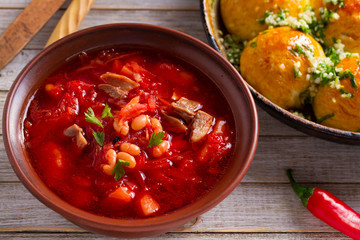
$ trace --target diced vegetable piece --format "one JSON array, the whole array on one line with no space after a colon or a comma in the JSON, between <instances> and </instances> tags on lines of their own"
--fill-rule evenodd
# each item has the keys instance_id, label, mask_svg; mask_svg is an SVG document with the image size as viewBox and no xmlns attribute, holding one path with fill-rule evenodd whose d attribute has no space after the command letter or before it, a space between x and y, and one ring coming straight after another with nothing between
<instances>
[{"instance_id":1,"label":"diced vegetable piece","mask_svg":"<svg viewBox=\"0 0 360 240\"><path fill-rule=\"evenodd\" d=\"M148 194L145 194L140 200L140 208L142 213L146 216L152 215L153 214L159 210L160 208L159 204Z\"/></svg>"},{"instance_id":2,"label":"diced vegetable piece","mask_svg":"<svg viewBox=\"0 0 360 240\"><path fill-rule=\"evenodd\" d=\"M124 186L118 188L117 189L109 194L109 198L110 198L122 201L122 202L127 203L131 202L135 195L135 193L126 187Z\"/></svg>"}]
</instances>

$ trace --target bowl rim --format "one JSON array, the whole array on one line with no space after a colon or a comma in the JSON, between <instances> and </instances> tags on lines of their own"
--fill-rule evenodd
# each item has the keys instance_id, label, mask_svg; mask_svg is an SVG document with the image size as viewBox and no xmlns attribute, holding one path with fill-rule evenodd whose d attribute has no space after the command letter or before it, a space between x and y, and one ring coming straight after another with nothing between
<instances>
[{"instance_id":1,"label":"bowl rim","mask_svg":"<svg viewBox=\"0 0 360 240\"><path fill-rule=\"evenodd\" d=\"M5 103L3 115L3 137L6 151L12 167L23 184L35 197L51 209L72 221L67 217L81 219L89 225L99 227L105 230L112 230L116 227L119 231L128 232L139 231L139 227L142 231L151 231L161 229L164 224L174 227L180 225L176 222L182 221L185 222L213 208L232 192L245 175L249 168L256 150L258 139L258 117L255 103L244 81L235 81L239 84L243 94L251 111L248 113L253 120L252 128L250 132L251 142L250 147L246 152L246 157L243 161L243 165L239 170L240 174L225 188L224 194L210 201L205 202L200 208L194 211L190 207L195 205L197 201L172 212L162 215L153 217L137 219L119 219L101 216L79 209L64 201L49 189L47 190L62 201L54 201L43 194L36 190L37 188L24 173L15 157L13 146L11 145L9 125L9 112L11 107L10 103L13 101L16 91L24 78L36 63L50 52L55 50L60 45L65 44L78 37L98 31L102 31L116 28L141 29L156 31L179 38L197 47L211 56L216 57L218 63L223 65L240 79L242 79L240 75L226 59L216 51L201 41L187 34L168 28L149 24L135 23L115 23L111 24L100 25L84 29L67 36L55 42L43 50L28 63L17 77L12 86L9 92ZM169 216L174 216L171 221L169 221ZM40 184L45 185L40 179Z\"/></svg>"},{"instance_id":2,"label":"bowl rim","mask_svg":"<svg viewBox=\"0 0 360 240\"><path fill-rule=\"evenodd\" d=\"M360 133L338 129L326 126L306 119L298 116L280 107L276 104L272 102L260 93L249 84L245 81L256 101L265 111L278 120L297 130L301 131L305 133L322 139L331 141L343 144L349 144L360 145ZM204 31L210 46L223 55L223 54L217 40L216 41L217 37L213 34L208 11L209 11L206 5L207 2L212 1L211 4L219 4L221 0L200 0L200 5L201 17L203 25Z\"/></svg>"}]
</instances>

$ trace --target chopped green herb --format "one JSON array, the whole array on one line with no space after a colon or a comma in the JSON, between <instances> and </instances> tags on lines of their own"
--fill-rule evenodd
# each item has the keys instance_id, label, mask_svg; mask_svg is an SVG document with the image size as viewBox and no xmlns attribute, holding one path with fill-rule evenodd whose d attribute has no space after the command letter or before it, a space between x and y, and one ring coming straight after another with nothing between
<instances>
[{"instance_id":1,"label":"chopped green herb","mask_svg":"<svg viewBox=\"0 0 360 240\"><path fill-rule=\"evenodd\" d=\"M160 132L157 134L154 132L153 132L150 138L149 142L147 146L147 148L150 148L158 145L162 143L163 142L162 138L164 138L165 134L164 132Z\"/></svg>"},{"instance_id":2,"label":"chopped green herb","mask_svg":"<svg viewBox=\"0 0 360 240\"><path fill-rule=\"evenodd\" d=\"M86 118L85 119L86 121L97 125L103 128L104 128L102 124L98 118L97 119L92 108L90 107L89 107L87 112L85 114Z\"/></svg>"},{"instance_id":3,"label":"chopped green herb","mask_svg":"<svg viewBox=\"0 0 360 240\"><path fill-rule=\"evenodd\" d=\"M96 131L96 133L94 130L93 135L94 137L97 142L100 146L103 146L105 134L104 132L100 132Z\"/></svg>"},{"instance_id":4,"label":"chopped green herb","mask_svg":"<svg viewBox=\"0 0 360 240\"><path fill-rule=\"evenodd\" d=\"M101 115L102 118L109 117L113 117L113 114L111 113L111 109L108 105L107 102L102 113L102 117Z\"/></svg>"},{"instance_id":5,"label":"chopped green herb","mask_svg":"<svg viewBox=\"0 0 360 240\"><path fill-rule=\"evenodd\" d=\"M297 44L296 45L296 49L298 53L306 55L305 54L305 52L303 48Z\"/></svg>"},{"instance_id":6,"label":"chopped green herb","mask_svg":"<svg viewBox=\"0 0 360 240\"><path fill-rule=\"evenodd\" d=\"M307 46L308 45L302 44L303 48L296 43L294 48L290 49L290 51L293 55L298 56L301 54L306 55L304 56L313 55L313 53L312 49ZM307 53L304 49L304 48L308 51Z\"/></svg>"},{"instance_id":7,"label":"chopped green herb","mask_svg":"<svg viewBox=\"0 0 360 240\"><path fill-rule=\"evenodd\" d=\"M345 6L344 1L345 0L325 0L325 2L324 0L325 4L330 4L330 3L334 5L335 6L337 6L341 8Z\"/></svg>"},{"instance_id":8,"label":"chopped green herb","mask_svg":"<svg viewBox=\"0 0 360 240\"><path fill-rule=\"evenodd\" d=\"M272 11L266 11L264 15L264 18L260 19L257 19L257 21L261 24L265 24L266 23L266 19L274 14L273 13Z\"/></svg>"},{"instance_id":9,"label":"chopped green herb","mask_svg":"<svg viewBox=\"0 0 360 240\"><path fill-rule=\"evenodd\" d=\"M127 161L119 159L116 163L116 164L112 173L113 174L115 174L114 177L116 181L119 181L120 178L125 175L125 171L123 167L124 166L128 166L131 164Z\"/></svg>"},{"instance_id":10,"label":"chopped green herb","mask_svg":"<svg viewBox=\"0 0 360 240\"><path fill-rule=\"evenodd\" d=\"M326 115L323 117L317 120L317 123L321 124L321 123L330 118L334 117L336 115L333 113Z\"/></svg>"},{"instance_id":11,"label":"chopped green herb","mask_svg":"<svg viewBox=\"0 0 360 240\"><path fill-rule=\"evenodd\" d=\"M338 6L342 8L343 7L345 7L344 0L338 0Z\"/></svg>"},{"instance_id":12,"label":"chopped green herb","mask_svg":"<svg viewBox=\"0 0 360 240\"><path fill-rule=\"evenodd\" d=\"M332 40L334 44L337 43L337 40L333 35Z\"/></svg>"},{"instance_id":13,"label":"chopped green herb","mask_svg":"<svg viewBox=\"0 0 360 240\"><path fill-rule=\"evenodd\" d=\"M294 56L299 56L298 52L296 51L297 50L293 48L289 50Z\"/></svg>"},{"instance_id":14,"label":"chopped green herb","mask_svg":"<svg viewBox=\"0 0 360 240\"><path fill-rule=\"evenodd\" d=\"M310 104L312 103L312 99L310 95L310 91L307 89L305 90L302 92L301 92L299 96L301 101L305 104Z\"/></svg>"},{"instance_id":15,"label":"chopped green herb","mask_svg":"<svg viewBox=\"0 0 360 240\"><path fill-rule=\"evenodd\" d=\"M320 14L321 14L321 17L324 24L328 24L334 17L335 12L326 8L323 8Z\"/></svg>"},{"instance_id":16,"label":"chopped green herb","mask_svg":"<svg viewBox=\"0 0 360 240\"><path fill-rule=\"evenodd\" d=\"M233 35L227 34L224 38L224 45L226 49L226 57L235 68L239 69L240 60L241 54L243 50L245 47L244 43L241 41L237 35Z\"/></svg>"},{"instance_id":17,"label":"chopped green herb","mask_svg":"<svg viewBox=\"0 0 360 240\"><path fill-rule=\"evenodd\" d=\"M308 45L304 44L301 45L306 49L311 52L313 52L313 51Z\"/></svg>"},{"instance_id":18,"label":"chopped green herb","mask_svg":"<svg viewBox=\"0 0 360 240\"><path fill-rule=\"evenodd\" d=\"M357 83L356 83L354 74L348 69L347 70L343 71L345 72L339 73L339 76L340 80L343 79L349 78L350 80L350 84L351 82L352 87L357 89L358 88Z\"/></svg>"},{"instance_id":19,"label":"chopped green herb","mask_svg":"<svg viewBox=\"0 0 360 240\"><path fill-rule=\"evenodd\" d=\"M336 53L335 49L333 47L329 47L325 48L326 57L327 55L334 64L335 65L339 64L341 60L340 61L340 57L338 53Z\"/></svg>"},{"instance_id":20,"label":"chopped green herb","mask_svg":"<svg viewBox=\"0 0 360 240\"><path fill-rule=\"evenodd\" d=\"M354 96L354 95L342 89L339 90L343 97L349 98L353 98Z\"/></svg>"},{"instance_id":21,"label":"chopped green herb","mask_svg":"<svg viewBox=\"0 0 360 240\"><path fill-rule=\"evenodd\" d=\"M299 70L300 69L294 68L294 78L300 78L301 74Z\"/></svg>"},{"instance_id":22,"label":"chopped green herb","mask_svg":"<svg viewBox=\"0 0 360 240\"><path fill-rule=\"evenodd\" d=\"M251 43L250 46L250 47L254 48L258 45L257 44L255 41Z\"/></svg>"}]
</instances>

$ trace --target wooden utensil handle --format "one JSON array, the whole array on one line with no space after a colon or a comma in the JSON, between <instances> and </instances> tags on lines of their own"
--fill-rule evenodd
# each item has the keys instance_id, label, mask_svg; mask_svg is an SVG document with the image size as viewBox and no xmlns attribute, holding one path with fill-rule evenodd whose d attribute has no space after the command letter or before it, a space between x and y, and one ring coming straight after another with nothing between
<instances>
[{"instance_id":1,"label":"wooden utensil handle","mask_svg":"<svg viewBox=\"0 0 360 240\"><path fill-rule=\"evenodd\" d=\"M0 69L2 69L32 38L44 25L66 0L33 0L18 16L13 22L5 31L0 38Z\"/></svg>"},{"instance_id":2,"label":"wooden utensil handle","mask_svg":"<svg viewBox=\"0 0 360 240\"><path fill-rule=\"evenodd\" d=\"M67 35L76 31L78 27L81 23L87 14L95 0L73 0L64 14L58 23L56 27L50 37L45 47Z\"/></svg>"}]
</instances>

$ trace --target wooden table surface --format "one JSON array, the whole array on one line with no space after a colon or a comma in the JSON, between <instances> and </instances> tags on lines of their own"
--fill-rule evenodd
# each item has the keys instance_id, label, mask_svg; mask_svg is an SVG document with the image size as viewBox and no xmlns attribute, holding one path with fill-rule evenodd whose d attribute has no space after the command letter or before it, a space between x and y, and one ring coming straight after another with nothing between
<instances>
[{"instance_id":1,"label":"wooden table surface","mask_svg":"<svg viewBox=\"0 0 360 240\"><path fill-rule=\"evenodd\" d=\"M240 185L220 204L208 212L173 232L149 239L343 239L347 238L311 215L303 206L289 185L285 171L288 167L295 169L295 177L299 182L323 188L338 196L360 213L360 189L359 185L360 155L360 147L333 143L308 136L281 123L258 107L260 132L257 151L251 167ZM105 239L106 237L87 232L72 224L56 213L46 207L31 195L18 180L9 163L1 138L0 142L0 239ZM198 0L97 0L81 26L83 28L102 24L120 22L134 22L147 23L169 27L189 34L207 43L202 26ZM43 47L69 2L67 2L9 65L0 71L0 108L2 111L9 88L20 71ZM0 0L0 32L1 34L31 0Z\"/></svg>"}]
</instances>

